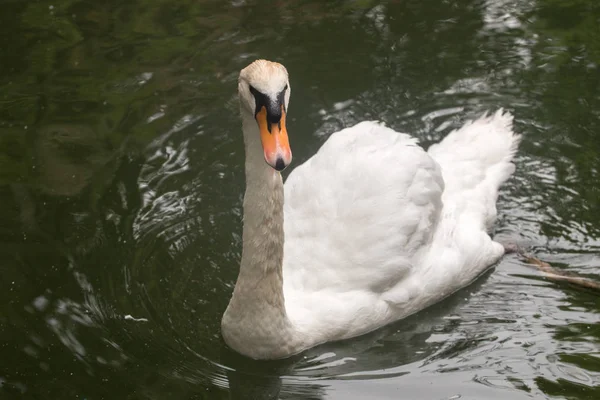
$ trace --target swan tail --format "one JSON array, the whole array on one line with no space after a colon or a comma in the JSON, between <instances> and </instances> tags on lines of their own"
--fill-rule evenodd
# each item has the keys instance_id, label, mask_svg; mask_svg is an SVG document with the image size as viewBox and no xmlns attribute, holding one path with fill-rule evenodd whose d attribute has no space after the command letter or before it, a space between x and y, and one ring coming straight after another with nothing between
<instances>
[{"instance_id":1,"label":"swan tail","mask_svg":"<svg viewBox=\"0 0 600 400\"><path fill-rule=\"evenodd\" d=\"M508 112L501 109L491 115L485 114L477 120L468 122L461 128L452 132L439 143L431 146L428 152L437 161L441 168L445 184L443 199L445 211L450 212L463 223L475 223L480 229L489 230L496 220L496 203L500 186L511 176L515 169L512 161L517 151L521 137L513 131L513 116Z\"/></svg>"}]
</instances>

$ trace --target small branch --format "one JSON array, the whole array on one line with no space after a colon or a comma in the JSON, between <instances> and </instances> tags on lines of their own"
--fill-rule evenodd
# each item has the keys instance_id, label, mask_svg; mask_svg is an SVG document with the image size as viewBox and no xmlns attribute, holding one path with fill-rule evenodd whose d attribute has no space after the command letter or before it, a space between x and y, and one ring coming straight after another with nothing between
<instances>
[{"instance_id":1,"label":"small branch","mask_svg":"<svg viewBox=\"0 0 600 400\"><path fill-rule=\"evenodd\" d=\"M526 254L522 249L513 246L505 247L507 253L516 253L526 261L529 265L533 266L544 274L544 277L552 281L559 282L565 282L588 289L600 291L600 282L571 273L559 270L553 267L548 263L537 258Z\"/></svg>"}]
</instances>

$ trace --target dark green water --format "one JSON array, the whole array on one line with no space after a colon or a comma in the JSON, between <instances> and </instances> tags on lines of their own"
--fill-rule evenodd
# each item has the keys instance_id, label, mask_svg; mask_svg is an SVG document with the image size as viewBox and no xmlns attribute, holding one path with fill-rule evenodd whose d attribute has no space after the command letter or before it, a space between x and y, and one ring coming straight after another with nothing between
<instances>
[{"instance_id":1,"label":"dark green water","mask_svg":"<svg viewBox=\"0 0 600 400\"><path fill-rule=\"evenodd\" d=\"M259 56L286 64L293 89L288 124L295 166L309 157L332 132L364 119L381 119L397 130L412 132L427 145L487 109L506 107L516 115L516 127L524 136L515 175L501 191L496 238L518 244L562 269L600 280L600 4L595 0L521 0L279 1L81 1L2 1L0 22L0 397L8 399L453 399L600 398L600 298L597 293L550 282L511 255L481 279L444 302L367 337L318 348L284 362L256 363L229 352L220 338L219 322L233 287L240 258L244 155L236 94L237 72Z\"/></svg>"}]
</instances>

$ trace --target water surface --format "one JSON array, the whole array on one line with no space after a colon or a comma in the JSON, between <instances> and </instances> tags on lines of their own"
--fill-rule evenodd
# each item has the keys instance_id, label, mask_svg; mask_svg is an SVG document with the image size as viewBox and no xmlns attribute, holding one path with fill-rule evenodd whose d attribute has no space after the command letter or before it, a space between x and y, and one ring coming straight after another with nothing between
<instances>
[{"instance_id":1,"label":"water surface","mask_svg":"<svg viewBox=\"0 0 600 400\"><path fill-rule=\"evenodd\" d=\"M600 399L600 301L597 293L549 281L514 256L508 256L475 283L435 306L365 337L320 347L282 362L253 362L230 352L221 341L219 323L235 282L240 258L244 155L236 94L238 71L259 56L285 63L290 73L292 90L288 126L296 166L312 155L332 132L365 119L381 119L394 129L413 133L426 147L481 112L504 107L514 113L516 129L524 135L515 175L502 189L495 235L499 241L516 243L558 268L600 280L600 69L600 3L593 0L537 0L263 1L38 1L4 1L0 22L0 238L2 269L0 276L0 396L4 398L59 399L457 399Z\"/></svg>"}]
</instances>

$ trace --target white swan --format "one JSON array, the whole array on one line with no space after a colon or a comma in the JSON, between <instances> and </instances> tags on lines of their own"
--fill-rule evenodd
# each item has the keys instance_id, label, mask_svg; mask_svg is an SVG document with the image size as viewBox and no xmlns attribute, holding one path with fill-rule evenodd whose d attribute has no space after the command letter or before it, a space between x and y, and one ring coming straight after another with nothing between
<instances>
[{"instance_id":1,"label":"white swan","mask_svg":"<svg viewBox=\"0 0 600 400\"><path fill-rule=\"evenodd\" d=\"M322 343L361 335L427 307L471 282L504 254L504 248L487 234L496 217L496 201L499 187L514 171L512 160L521 137L512 132L512 117L502 110L468 123L425 152L411 136L396 132L377 122L363 122L333 134L314 156L291 173L284 187L280 173L291 161L285 122L290 93L287 71L281 64L258 59L240 72L238 87L246 155L246 190L244 200L243 249L239 275L231 300L222 320L222 334L226 343L237 352L256 359L283 358Z\"/></svg>"}]
</instances>

